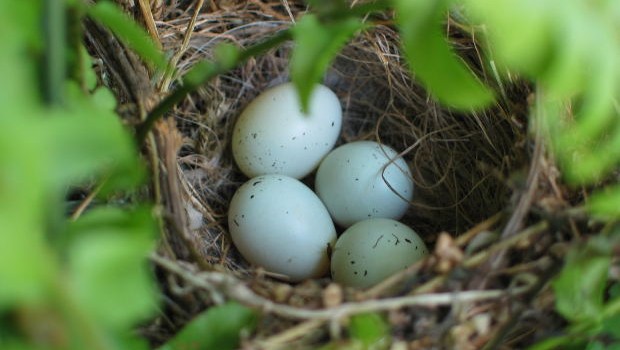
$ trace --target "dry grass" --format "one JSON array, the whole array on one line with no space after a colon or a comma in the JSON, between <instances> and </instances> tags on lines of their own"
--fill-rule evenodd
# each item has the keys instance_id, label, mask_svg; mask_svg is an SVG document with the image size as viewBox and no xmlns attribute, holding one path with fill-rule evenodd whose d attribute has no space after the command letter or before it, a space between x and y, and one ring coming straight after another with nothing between
<instances>
[{"instance_id":1,"label":"dry grass","mask_svg":"<svg viewBox=\"0 0 620 350\"><path fill-rule=\"evenodd\" d=\"M342 290L327 278L291 285L272 279L266 272L252 268L238 255L228 236L226 218L228 203L236 188L246 180L232 161L230 142L233 123L246 104L268 87L288 80L287 65L292 43L255 58L206 85L169 113L172 121L158 126L147 152L150 156L156 178L153 197L173 219L162 222L165 234L160 251L154 256L166 301L161 317L144 331L155 344L163 341L201 309L230 298L263 311L260 327L244 343L247 348L312 347L342 336L347 316L364 311L387 311L396 344L417 348L445 348L476 349L500 340L506 348L517 348L530 343L557 322L552 313L546 278L557 270L556 256L548 252L551 246L562 255L561 240L578 233L578 221L554 236L542 212L567 208L570 194L557 180L557 171L545 152L541 137L528 137L528 86L515 82L503 87L504 93L495 107L482 112L462 114L436 104L410 75L399 53L397 35L386 16L381 24L352 41L337 58L323 81L340 97L345 115L340 143L363 139L380 141L400 151L411 167L417 192L408 214L402 221L419 232L436 254L369 291ZM177 69L181 75L197 62L209 58L215 45L225 40L245 48L288 26L306 9L299 1L221 1L204 5L197 17L186 48L181 46L194 13L193 1L175 1L152 12L163 49L178 55ZM483 62L471 37L456 23L450 23L450 34L460 54L490 86L497 84ZM404 288L390 288L412 274L418 277ZM175 87L175 80L155 90L150 98ZM184 211L188 208L203 218L194 224Z\"/></svg>"}]
</instances>

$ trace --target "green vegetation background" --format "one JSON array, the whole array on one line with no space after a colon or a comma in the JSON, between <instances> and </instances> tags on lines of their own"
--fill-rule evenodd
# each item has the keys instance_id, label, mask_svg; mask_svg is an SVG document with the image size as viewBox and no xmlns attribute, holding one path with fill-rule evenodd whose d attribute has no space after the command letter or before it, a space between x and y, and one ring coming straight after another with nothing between
<instances>
[{"instance_id":1,"label":"green vegetation background","mask_svg":"<svg viewBox=\"0 0 620 350\"><path fill-rule=\"evenodd\" d=\"M138 324L158 314L158 291L147 260L156 245L158 233L151 204L135 200L134 191L148 179L136 147L156 120L200 85L256 54L292 38L298 44L291 59L291 74L303 101L341 47L353 36L372 27L372 20L362 20L368 12L394 10L402 38L403 52L413 71L434 98L456 109L483 108L502 96L501 84L511 72L533 83L537 94L530 113L530 124L543 127L567 182L575 186L609 183L595 191L583 208L608 225L603 232L569 252L564 269L554 282L557 310L569 323L562 333L536 345L536 349L565 348L620 349L620 286L608 284L607 275L618 238L616 224L620 211L620 187L612 180L620 159L620 128L617 99L620 91L620 1L610 0L451 0L380 0L351 7L344 1L309 1L311 10L293 28L244 51L229 45L220 47L214 61L199 62L178 87L152 111L136 133L123 125L115 111L115 96L104 86L99 86L89 57L78 38L66 36L70 25L78 26L87 15L110 29L156 69L166 70L166 59L139 26L108 1L89 6L78 0L0 1L0 8L0 175L0 349L58 348L101 349L148 348L147 342L130 331ZM236 347L241 330L254 327L256 313L232 302L212 309L200 316L163 348L186 346L223 349ZM492 88L479 81L452 51L441 28L448 12L462 20L481 40L488 63L494 73L498 88ZM65 197L70 188L86 184L98 185L103 200L120 195L127 200L92 209L75 221L68 217ZM351 323L349 335L363 344L374 344L389 331L379 315L361 315Z\"/></svg>"}]
</instances>

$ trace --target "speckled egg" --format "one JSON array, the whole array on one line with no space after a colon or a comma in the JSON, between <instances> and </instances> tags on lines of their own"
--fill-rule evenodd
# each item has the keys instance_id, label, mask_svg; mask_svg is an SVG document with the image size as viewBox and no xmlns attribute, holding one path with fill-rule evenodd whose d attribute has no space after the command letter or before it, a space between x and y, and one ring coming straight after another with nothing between
<instances>
[{"instance_id":1,"label":"speckled egg","mask_svg":"<svg viewBox=\"0 0 620 350\"><path fill-rule=\"evenodd\" d=\"M371 287L397 272L406 268L417 261L428 255L428 249L417 233L407 226L395 220L380 218L376 218L358 222L347 229L339 238L334 246L331 261L331 273L334 280L343 285L352 287L363 288Z\"/></svg>"},{"instance_id":2,"label":"speckled egg","mask_svg":"<svg viewBox=\"0 0 620 350\"><path fill-rule=\"evenodd\" d=\"M315 189L318 195L324 202L335 222L341 226L347 227L361 220L372 218L389 218L397 220L401 218L406 211L413 196L414 184L408 166L402 157L398 157L397 152L388 146L370 141L358 141L342 145L329 153L321 163L317 172L315 180Z\"/></svg>"},{"instance_id":3,"label":"speckled egg","mask_svg":"<svg viewBox=\"0 0 620 350\"><path fill-rule=\"evenodd\" d=\"M228 223L233 242L244 258L254 265L284 276L292 282L323 276L329 268L328 247L332 247L336 240L336 230L327 210L317 196L303 183L291 177L271 174L252 178L238 189L231 200L228 216Z\"/></svg>"},{"instance_id":4,"label":"speckled egg","mask_svg":"<svg viewBox=\"0 0 620 350\"><path fill-rule=\"evenodd\" d=\"M246 107L235 124L232 139L232 147L234 159L242 172L249 177L267 174L281 174L300 179L315 169L323 158L334 146L341 130L342 112L340 103L336 95L326 86L318 85L314 88L309 101L309 110L307 114L302 113L300 102L293 84L286 83L264 91Z\"/></svg>"}]
</instances>

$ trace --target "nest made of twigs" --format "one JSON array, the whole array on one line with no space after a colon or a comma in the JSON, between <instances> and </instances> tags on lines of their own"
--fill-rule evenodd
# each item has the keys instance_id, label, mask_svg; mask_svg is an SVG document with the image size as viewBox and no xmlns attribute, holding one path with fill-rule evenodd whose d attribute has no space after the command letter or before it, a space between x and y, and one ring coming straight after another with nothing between
<instances>
[{"instance_id":1,"label":"nest made of twigs","mask_svg":"<svg viewBox=\"0 0 620 350\"><path fill-rule=\"evenodd\" d=\"M395 343L415 348L452 348L473 349L509 338L508 348L529 344L556 323L548 293L535 294L546 286L544 277L558 266L546 253L547 248L570 233L542 236L550 227L530 214L532 207L547 209L565 205L568 192L556 181L559 174L545 153L541 136L528 136L528 85L517 82L501 85L497 106L477 113L459 113L438 105L411 75L399 51L399 38L387 14L383 23L357 37L342 50L324 77L324 83L337 94L343 107L343 127L339 143L361 140L374 140L390 146L401 153L411 168L417 193L407 214L401 221L416 230L434 251L434 255L368 291L341 289L327 277L294 285L271 278L269 274L246 263L233 246L226 226L228 204L234 192L246 179L233 162L230 141L234 122L246 105L266 88L289 80L288 65L292 42L253 59L204 86L171 111L169 120L158 125L150 152L157 179L155 200L177 220L167 220L162 246L156 262L166 304L161 318L144 331L155 344L163 342L201 309L230 298L263 311L257 331L245 340L245 347L313 347L339 337L347 316L362 311L387 311ZM191 2L175 2L156 8L152 13L162 46L168 52L184 51L176 64L180 75L197 62L211 57L215 45L225 41L246 48L291 25L307 9L298 1L267 2L257 0L246 2L214 2L197 12ZM449 21L446 28L459 54L489 86L496 86L474 41L463 27ZM417 277L403 288L391 288L412 275ZM523 327L525 321L547 327ZM185 31L192 24L191 37ZM90 43L97 48L97 38Z\"/></svg>"}]
</instances>

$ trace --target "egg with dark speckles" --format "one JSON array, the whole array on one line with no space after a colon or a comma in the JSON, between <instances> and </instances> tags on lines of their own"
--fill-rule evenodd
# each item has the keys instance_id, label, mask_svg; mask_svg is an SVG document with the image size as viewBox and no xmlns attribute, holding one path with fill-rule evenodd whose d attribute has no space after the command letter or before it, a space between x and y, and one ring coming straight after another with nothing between
<instances>
[{"instance_id":1,"label":"egg with dark speckles","mask_svg":"<svg viewBox=\"0 0 620 350\"><path fill-rule=\"evenodd\" d=\"M251 177L267 174L281 174L300 179L312 172L324 157L334 146L340 133L342 121L342 111L340 103L334 92L324 85L316 85L309 100L309 110L307 114L302 113L300 102L293 83L285 83L264 91L245 108L235 124L232 137L232 149L235 162L246 176Z\"/></svg>"},{"instance_id":2,"label":"egg with dark speckles","mask_svg":"<svg viewBox=\"0 0 620 350\"><path fill-rule=\"evenodd\" d=\"M400 222L390 219L376 218L358 222L347 229L338 239L333 249L331 260L331 271L332 277L336 282L346 286L361 288L368 288L380 282L395 273L406 268L427 255L428 250L425 244L415 231Z\"/></svg>"},{"instance_id":3,"label":"egg with dark speckles","mask_svg":"<svg viewBox=\"0 0 620 350\"><path fill-rule=\"evenodd\" d=\"M370 141L358 141L345 144L335 149L326 156L320 165L315 178L315 191L325 204L335 222L342 227L347 227L359 221L371 218L388 218L398 220L404 215L413 196L414 186L411 173L406 162L391 147Z\"/></svg>"},{"instance_id":4,"label":"egg with dark speckles","mask_svg":"<svg viewBox=\"0 0 620 350\"><path fill-rule=\"evenodd\" d=\"M228 223L231 236L236 247L245 259L257 267L261 267L270 272L282 275L292 282L323 276L329 269L328 249L336 242L336 230L327 210L315 193L300 181L287 176L270 174L252 178L241 186L235 193L230 204L228 216Z\"/></svg>"}]
</instances>

